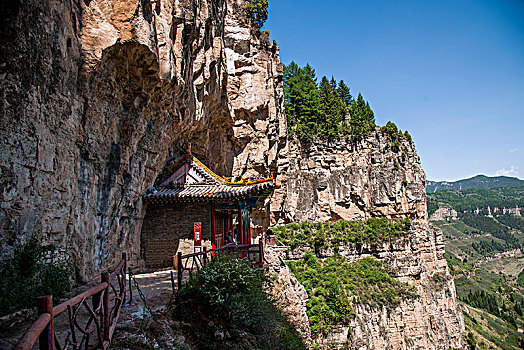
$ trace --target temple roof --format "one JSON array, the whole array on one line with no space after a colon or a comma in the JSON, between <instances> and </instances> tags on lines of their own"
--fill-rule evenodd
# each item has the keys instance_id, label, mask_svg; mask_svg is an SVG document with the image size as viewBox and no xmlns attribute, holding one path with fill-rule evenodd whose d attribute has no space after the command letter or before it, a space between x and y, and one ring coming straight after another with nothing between
<instances>
[{"instance_id":1,"label":"temple roof","mask_svg":"<svg viewBox=\"0 0 524 350\"><path fill-rule=\"evenodd\" d=\"M260 183L260 184L241 186L219 185L176 185L172 187L162 187L148 191L144 197L146 200L154 202L164 202L174 200L182 200L182 201L220 199L226 200L237 199L244 199L248 197L266 197L272 193L275 188L275 184L271 182Z\"/></svg>"},{"instance_id":2,"label":"temple roof","mask_svg":"<svg viewBox=\"0 0 524 350\"><path fill-rule=\"evenodd\" d=\"M217 201L244 200L250 205L254 207L260 207L266 204L266 200L278 186L272 177L249 182L243 179L239 182L231 182L225 177L221 177L212 171L194 156L189 153L180 158L177 162L169 164L166 170L169 175L158 185L149 189L144 196L145 200L152 203L165 203L185 201Z\"/></svg>"}]
</instances>

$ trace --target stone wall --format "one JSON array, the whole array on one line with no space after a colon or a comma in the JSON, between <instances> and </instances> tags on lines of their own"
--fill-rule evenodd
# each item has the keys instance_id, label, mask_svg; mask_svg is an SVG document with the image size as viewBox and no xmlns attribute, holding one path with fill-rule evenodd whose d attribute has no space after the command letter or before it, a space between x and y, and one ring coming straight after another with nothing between
<instances>
[{"instance_id":1,"label":"stone wall","mask_svg":"<svg viewBox=\"0 0 524 350\"><path fill-rule=\"evenodd\" d=\"M211 239L211 203L178 203L176 204L149 204L147 207L147 213L144 219L141 236L141 251L147 268L169 267L173 265L173 256L178 252L182 252L182 254L194 253L194 222L202 222L202 243L210 247L209 243Z\"/></svg>"}]
</instances>

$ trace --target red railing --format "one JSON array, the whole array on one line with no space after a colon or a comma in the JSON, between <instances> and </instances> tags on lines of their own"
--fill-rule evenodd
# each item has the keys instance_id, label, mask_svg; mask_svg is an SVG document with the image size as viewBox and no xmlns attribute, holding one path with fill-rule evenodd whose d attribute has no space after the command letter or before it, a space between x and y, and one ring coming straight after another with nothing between
<instances>
[{"instance_id":1,"label":"red railing","mask_svg":"<svg viewBox=\"0 0 524 350\"><path fill-rule=\"evenodd\" d=\"M124 253L120 262L112 273L102 273L102 283L54 307L52 305L52 295L38 297L38 310L40 315L28 331L24 334L15 347L15 350L27 350L32 349L35 343L39 340L39 350L53 350L91 348L106 349L109 345L118 320L121 308L125 301L126 293L126 273L127 263L126 254ZM56 333L54 318L67 311L68 315L68 330L63 330L61 337Z\"/></svg>"},{"instance_id":2,"label":"red railing","mask_svg":"<svg viewBox=\"0 0 524 350\"><path fill-rule=\"evenodd\" d=\"M264 248L263 241L261 238L258 244L247 244L241 245L229 244L219 248L208 250L204 247L203 251L184 255L180 252L172 258L177 270L178 288L182 287L184 272L187 271L190 277L194 269L199 270L211 259L218 254L222 254L235 255L241 258L244 258L250 261L258 264L261 269L264 263Z\"/></svg>"}]
</instances>

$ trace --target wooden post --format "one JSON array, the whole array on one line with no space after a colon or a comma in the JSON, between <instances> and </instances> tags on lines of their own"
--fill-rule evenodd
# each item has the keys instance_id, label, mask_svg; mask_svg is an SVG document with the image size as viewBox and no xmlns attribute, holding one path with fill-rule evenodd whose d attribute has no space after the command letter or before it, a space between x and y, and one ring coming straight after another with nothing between
<instances>
[{"instance_id":1,"label":"wooden post","mask_svg":"<svg viewBox=\"0 0 524 350\"><path fill-rule=\"evenodd\" d=\"M178 284L177 289L180 290L182 283L182 253L180 252L178 252L177 257L178 255L177 268L177 280Z\"/></svg>"},{"instance_id":2,"label":"wooden post","mask_svg":"<svg viewBox=\"0 0 524 350\"><path fill-rule=\"evenodd\" d=\"M259 240L259 256L260 260L259 265L260 268L263 268L264 264L264 247L263 240L261 237Z\"/></svg>"},{"instance_id":3,"label":"wooden post","mask_svg":"<svg viewBox=\"0 0 524 350\"><path fill-rule=\"evenodd\" d=\"M132 272L130 266L128 270L128 274L129 292L130 297L129 301L129 305L132 305L133 301L132 286Z\"/></svg>"},{"instance_id":4,"label":"wooden post","mask_svg":"<svg viewBox=\"0 0 524 350\"><path fill-rule=\"evenodd\" d=\"M172 270L170 273L171 277L172 293L174 295L176 290L175 287L174 274Z\"/></svg>"},{"instance_id":5,"label":"wooden post","mask_svg":"<svg viewBox=\"0 0 524 350\"><path fill-rule=\"evenodd\" d=\"M127 255L124 251L124 253L122 253L122 258L124 261L124 263L122 273L122 288L124 288L123 298L120 302L122 306L125 303L126 299L126 294L127 294L125 290L126 286L126 281L127 263Z\"/></svg>"},{"instance_id":6,"label":"wooden post","mask_svg":"<svg viewBox=\"0 0 524 350\"><path fill-rule=\"evenodd\" d=\"M211 237L212 247L214 244L215 248L217 246L215 228L215 206L213 201L211 204Z\"/></svg>"},{"instance_id":7,"label":"wooden post","mask_svg":"<svg viewBox=\"0 0 524 350\"><path fill-rule=\"evenodd\" d=\"M103 317L102 321L103 329L103 338L106 342L110 340L109 333L110 324L109 315L109 295L110 289L109 282L109 273L106 272L102 274L102 282L106 282L107 284L106 288L103 292Z\"/></svg>"},{"instance_id":8,"label":"wooden post","mask_svg":"<svg viewBox=\"0 0 524 350\"><path fill-rule=\"evenodd\" d=\"M52 295L46 295L44 296L37 297L38 307L38 311L39 315L46 313L49 313L51 317L49 322L42 332L39 337L39 350L54 350L55 348L54 339L55 341L54 334L53 311L53 306Z\"/></svg>"}]
</instances>

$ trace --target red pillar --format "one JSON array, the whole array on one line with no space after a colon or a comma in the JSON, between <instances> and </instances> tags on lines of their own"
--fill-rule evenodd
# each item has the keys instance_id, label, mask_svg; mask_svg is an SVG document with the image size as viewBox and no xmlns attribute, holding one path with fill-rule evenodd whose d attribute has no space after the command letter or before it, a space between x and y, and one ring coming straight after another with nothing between
<instances>
[{"instance_id":1,"label":"red pillar","mask_svg":"<svg viewBox=\"0 0 524 350\"><path fill-rule=\"evenodd\" d=\"M215 229L215 206L213 201L211 204L211 233L212 249L217 246L216 242Z\"/></svg>"},{"instance_id":2,"label":"red pillar","mask_svg":"<svg viewBox=\"0 0 524 350\"><path fill-rule=\"evenodd\" d=\"M240 244L244 244L243 224L242 211L240 201L239 203L238 216L238 235L240 240Z\"/></svg>"},{"instance_id":3,"label":"red pillar","mask_svg":"<svg viewBox=\"0 0 524 350\"><path fill-rule=\"evenodd\" d=\"M246 219L247 225L246 223L247 233L248 244L251 244L251 234L250 230L251 224L250 226L251 221L250 219L249 212Z\"/></svg>"}]
</instances>

